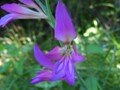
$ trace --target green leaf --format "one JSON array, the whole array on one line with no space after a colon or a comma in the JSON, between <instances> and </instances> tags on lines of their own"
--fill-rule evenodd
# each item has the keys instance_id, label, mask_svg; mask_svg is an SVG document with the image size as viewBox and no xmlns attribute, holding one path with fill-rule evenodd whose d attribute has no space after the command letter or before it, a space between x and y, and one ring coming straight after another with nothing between
<instances>
[{"instance_id":1,"label":"green leaf","mask_svg":"<svg viewBox=\"0 0 120 90\"><path fill-rule=\"evenodd\" d=\"M103 48L96 44L88 44L86 47L86 51L88 54L92 54L90 53L95 54L93 53L100 54L104 54Z\"/></svg>"},{"instance_id":2,"label":"green leaf","mask_svg":"<svg viewBox=\"0 0 120 90\"><path fill-rule=\"evenodd\" d=\"M62 84L62 86L63 90L77 90L74 88L78 85L76 84L74 84L74 86L67 85L69 84L63 81ZM60 90L61 90L61 89L60 88Z\"/></svg>"},{"instance_id":3,"label":"green leaf","mask_svg":"<svg viewBox=\"0 0 120 90\"><path fill-rule=\"evenodd\" d=\"M53 87L54 87L60 83L61 82L56 82L58 81L54 82L42 82L35 85L36 87L40 87L44 89L48 89L47 90Z\"/></svg>"},{"instance_id":4,"label":"green leaf","mask_svg":"<svg viewBox=\"0 0 120 90\"><path fill-rule=\"evenodd\" d=\"M107 3L100 3L93 6L96 6L94 7L103 6L108 7L115 8L114 5L115 4Z\"/></svg>"},{"instance_id":5,"label":"green leaf","mask_svg":"<svg viewBox=\"0 0 120 90\"><path fill-rule=\"evenodd\" d=\"M100 86L96 77L90 76L92 77L88 77L85 82L87 89L88 90L101 90ZM80 90L87 90L83 87L81 87Z\"/></svg>"}]
</instances>

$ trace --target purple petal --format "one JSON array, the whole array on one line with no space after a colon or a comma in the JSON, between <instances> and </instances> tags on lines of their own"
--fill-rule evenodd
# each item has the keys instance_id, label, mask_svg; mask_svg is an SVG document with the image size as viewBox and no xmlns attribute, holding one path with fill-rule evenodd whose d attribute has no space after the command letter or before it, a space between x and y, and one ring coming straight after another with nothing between
<instances>
[{"instance_id":1,"label":"purple petal","mask_svg":"<svg viewBox=\"0 0 120 90\"><path fill-rule=\"evenodd\" d=\"M57 5L56 10L55 19L56 17L55 26L55 37L56 39L61 41L65 43L71 42L72 40L76 38L76 34L75 29L72 22L70 17L67 11L65 5L61 2L63 1L59 0Z\"/></svg>"},{"instance_id":2,"label":"purple petal","mask_svg":"<svg viewBox=\"0 0 120 90\"><path fill-rule=\"evenodd\" d=\"M32 79L31 83L34 84L44 81L49 81L51 77L52 73L52 71L48 70L44 70L40 72L33 78Z\"/></svg>"},{"instance_id":3,"label":"purple petal","mask_svg":"<svg viewBox=\"0 0 120 90\"><path fill-rule=\"evenodd\" d=\"M33 0L19 0L19 1L28 6L34 8L38 9L40 8L36 5L38 4L35 4Z\"/></svg>"},{"instance_id":4,"label":"purple petal","mask_svg":"<svg viewBox=\"0 0 120 90\"><path fill-rule=\"evenodd\" d=\"M84 56L81 55L77 50L75 46L73 46L73 50L74 50L72 53L73 62L75 63L80 62L82 62L84 60Z\"/></svg>"},{"instance_id":5,"label":"purple petal","mask_svg":"<svg viewBox=\"0 0 120 90\"><path fill-rule=\"evenodd\" d=\"M56 47L46 54L46 58L47 57L52 60L59 60L62 56L61 52L61 48L58 46L56 46Z\"/></svg>"},{"instance_id":6,"label":"purple petal","mask_svg":"<svg viewBox=\"0 0 120 90\"><path fill-rule=\"evenodd\" d=\"M31 15L27 15L17 14L8 14L4 16L0 19L0 26L4 27L6 24L13 20L18 19L27 19L32 18L30 19L35 19L37 18Z\"/></svg>"},{"instance_id":7,"label":"purple petal","mask_svg":"<svg viewBox=\"0 0 120 90\"><path fill-rule=\"evenodd\" d=\"M27 7L21 5L19 4L13 3L11 4L6 4L0 7L2 8L2 9L10 13L24 14L27 15L36 15L36 17L39 13L36 12L32 10L27 8Z\"/></svg>"},{"instance_id":8,"label":"purple petal","mask_svg":"<svg viewBox=\"0 0 120 90\"><path fill-rule=\"evenodd\" d=\"M33 7L37 5L32 1L34 0L18 0L21 2L26 5Z\"/></svg>"},{"instance_id":9,"label":"purple petal","mask_svg":"<svg viewBox=\"0 0 120 90\"><path fill-rule=\"evenodd\" d=\"M62 57L62 59L56 63L54 67L53 72L51 79L51 80L55 81L56 80L62 79L65 75L66 66L67 64L65 58L66 57Z\"/></svg>"},{"instance_id":10,"label":"purple petal","mask_svg":"<svg viewBox=\"0 0 120 90\"><path fill-rule=\"evenodd\" d=\"M69 59L68 64L66 67L66 74L65 78L64 78L67 83L71 85L74 85L75 81L75 75L74 68L73 64L71 60L70 61Z\"/></svg>"},{"instance_id":11,"label":"purple petal","mask_svg":"<svg viewBox=\"0 0 120 90\"><path fill-rule=\"evenodd\" d=\"M14 14L10 14L6 15L0 19L0 26L4 27L7 23L14 19L15 19L16 15Z\"/></svg>"},{"instance_id":12,"label":"purple petal","mask_svg":"<svg viewBox=\"0 0 120 90\"><path fill-rule=\"evenodd\" d=\"M44 53L40 50L37 44L35 44L34 47L34 55L36 59L36 60L39 64L48 68L53 68L53 62L51 62L49 58L46 57Z\"/></svg>"}]
</instances>

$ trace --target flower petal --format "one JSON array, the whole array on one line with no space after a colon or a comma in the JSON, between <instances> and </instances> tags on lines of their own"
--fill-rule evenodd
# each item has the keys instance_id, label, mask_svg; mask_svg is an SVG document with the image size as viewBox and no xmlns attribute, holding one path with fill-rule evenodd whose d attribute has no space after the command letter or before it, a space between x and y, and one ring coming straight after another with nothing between
<instances>
[{"instance_id":1,"label":"flower petal","mask_svg":"<svg viewBox=\"0 0 120 90\"><path fill-rule=\"evenodd\" d=\"M61 48L58 46L57 46L54 48L46 54L46 58L47 57L52 60L59 60L62 56L61 52Z\"/></svg>"},{"instance_id":2,"label":"flower petal","mask_svg":"<svg viewBox=\"0 0 120 90\"><path fill-rule=\"evenodd\" d=\"M75 81L75 76L74 67L72 62L69 58L68 65L66 67L66 74L65 78L64 78L67 83L71 85L74 85Z\"/></svg>"},{"instance_id":3,"label":"flower petal","mask_svg":"<svg viewBox=\"0 0 120 90\"><path fill-rule=\"evenodd\" d=\"M19 4L13 3L11 4L6 4L0 7L2 8L2 9L10 13L14 13L28 15L33 15L38 16L39 14L39 13L32 10L26 7Z\"/></svg>"},{"instance_id":4,"label":"flower petal","mask_svg":"<svg viewBox=\"0 0 120 90\"><path fill-rule=\"evenodd\" d=\"M55 81L61 79L65 76L65 72L67 63L66 62L65 57L62 57L61 60L56 63L53 69L53 71L52 75L51 80Z\"/></svg>"},{"instance_id":5,"label":"flower petal","mask_svg":"<svg viewBox=\"0 0 120 90\"><path fill-rule=\"evenodd\" d=\"M84 60L84 56L81 55L77 50L75 46L73 46L73 50L74 50L72 53L73 62L75 63L80 62L82 62Z\"/></svg>"},{"instance_id":6,"label":"flower petal","mask_svg":"<svg viewBox=\"0 0 120 90\"><path fill-rule=\"evenodd\" d=\"M76 38L76 34L75 29L72 22L70 17L67 11L65 5L61 2L63 1L59 0L56 8L55 20L56 18L55 25L55 37L56 39L61 41L65 43L70 42L74 39Z\"/></svg>"},{"instance_id":7,"label":"flower petal","mask_svg":"<svg viewBox=\"0 0 120 90\"><path fill-rule=\"evenodd\" d=\"M4 27L6 24L13 20L18 19L27 19L32 18L30 19L34 19L38 18L31 15L27 15L17 14L8 14L4 16L0 19L0 26Z\"/></svg>"},{"instance_id":8,"label":"flower petal","mask_svg":"<svg viewBox=\"0 0 120 90\"><path fill-rule=\"evenodd\" d=\"M33 0L19 0L20 2L28 6L32 7L36 7L37 6L34 2Z\"/></svg>"},{"instance_id":9,"label":"flower petal","mask_svg":"<svg viewBox=\"0 0 120 90\"><path fill-rule=\"evenodd\" d=\"M40 72L33 78L32 79L31 83L34 84L44 81L49 81L51 77L52 73L52 71L48 70L44 70Z\"/></svg>"},{"instance_id":10,"label":"flower petal","mask_svg":"<svg viewBox=\"0 0 120 90\"><path fill-rule=\"evenodd\" d=\"M7 23L14 19L15 19L16 15L14 14L10 14L6 15L0 19L0 26L4 27Z\"/></svg>"},{"instance_id":11,"label":"flower petal","mask_svg":"<svg viewBox=\"0 0 120 90\"><path fill-rule=\"evenodd\" d=\"M36 59L36 60L39 64L48 68L53 68L53 62L51 62L49 58L46 57L44 53L40 50L37 44L35 44L34 47L34 55Z\"/></svg>"},{"instance_id":12,"label":"flower petal","mask_svg":"<svg viewBox=\"0 0 120 90\"><path fill-rule=\"evenodd\" d=\"M38 10L39 11L41 11L39 7L38 7L36 3L35 4L33 0L19 0L19 1L28 6L32 8L34 8Z\"/></svg>"}]
</instances>

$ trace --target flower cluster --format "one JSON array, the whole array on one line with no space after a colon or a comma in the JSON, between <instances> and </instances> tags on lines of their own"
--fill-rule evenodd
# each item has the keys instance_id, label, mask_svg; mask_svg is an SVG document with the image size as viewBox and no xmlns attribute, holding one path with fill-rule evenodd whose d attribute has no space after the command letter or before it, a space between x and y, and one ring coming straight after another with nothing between
<instances>
[{"instance_id":1,"label":"flower cluster","mask_svg":"<svg viewBox=\"0 0 120 90\"><path fill-rule=\"evenodd\" d=\"M34 55L37 62L45 68L43 70L38 72L36 76L33 78L32 79L31 83L34 84L44 81L52 81L63 80L67 82L68 84L73 85L75 82L75 68L74 66L75 64L84 60L84 58L77 50L76 46L72 43L75 38L76 38L77 34L76 34L74 26L70 17L67 11L65 6L62 1L63 0L58 0L57 7L56 5L55 18L54 36L54 38L57 40L61 42L62 42L63 46L61 47L57 46L47 53L43 53L39 48L37 44L34 45ZM3 9L10 13L2 18L1 18L0 22L0 26L4 26L5 25L10 21L14 19L20 19L37 18L47 18L46 16L37 5L36 3L35 3L31 0L21 0L19 1L23 3L26 5L16 4L6 4L2 6L2 10ZM28 8L33 8L37 10L35 11L31 10ZM15 8L13 10L12 6L13 7ZM9 8L10 6L11 8Z\"/></svg>"}]
</instances>

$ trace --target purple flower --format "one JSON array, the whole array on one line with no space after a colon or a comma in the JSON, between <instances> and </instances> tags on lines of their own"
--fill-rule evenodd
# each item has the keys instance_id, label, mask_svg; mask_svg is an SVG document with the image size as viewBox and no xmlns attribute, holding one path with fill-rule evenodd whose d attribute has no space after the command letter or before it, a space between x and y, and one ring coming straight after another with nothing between
<instances>
[{"instance_id":1,"label":"purple flower","mask_svg":"<svg viewBox=\"0 0 120 90\"><path fill-rule=\"evenodd\" d=\"M36 3L32 0L18 0L22 3L24 4L18 4L14 3L10 4L6 4L0 7L2 8L2 9L9 13L9 14L6 15L0 19L0 26L4 27L7 23L13 20L18 19L46 19L47 17L42 11Z\"/></svg>"},{"instance_id":2,"label":"purple flower","mask_svg":"<svg viewBox=\"0 0 120 90\"><path fill-rule=\"evenodd\" d=\"M75 81L75 77L74 66L75 63L80 62L84 60L84 57L76 51L76 47L74 46L70 46L70 47L65 45L65 46L61 48L58 46L57 46L49 52L45 54L40 50L37 44L35 44L34 49L34 55L36 59L37 62L45 68L46 69L44 69L38 73L37 74L32 80L31 83L35 84L36 83L44 81L52 81L63 80L67 82L68 84L73 85Z\"/></svg>"},{"instance_id":3,"label":"purple flower","mask_svg":"<svg viewBox=\"0 0 120 90\"><path fill-rule=\"evenodd\" d=\"M34 46L34 55L38 63L44 67L45 67L45 69L41 71L41 72L37 74L35 78L32 79L31 83L37 83L43 81L53 81L62 80L66 81L69 85L73 85L75 82L75 73L74 68L75 63L80 62L84 60L84 57L79 53L78 52L76 46L71 43L76 37L76 33L73 25L68 13L67 12L65 5L63 4L61 0L59 0L56 8L55 21L55 38L60 41L62 41L63 45L62 47L57 46L49 52L45 54L41 51L37 45Z\"/></svg>"}]
</instances>

